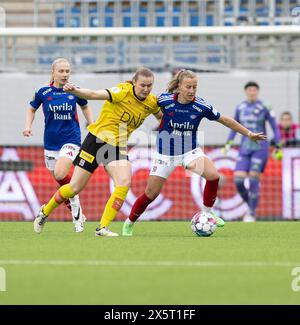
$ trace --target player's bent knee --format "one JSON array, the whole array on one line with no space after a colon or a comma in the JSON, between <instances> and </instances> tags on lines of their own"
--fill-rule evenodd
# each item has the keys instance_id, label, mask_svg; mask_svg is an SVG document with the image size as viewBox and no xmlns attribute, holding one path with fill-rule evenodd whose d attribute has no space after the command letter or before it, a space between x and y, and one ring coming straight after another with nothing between
<instances>
[{"instance_id":1,"label":"player's bent knee","mask_svg":"<svg viewBox=\"0 0 300 325\"><path fill-rule=\"evenodd\" d=\"M208 173L210 174L206 175L205 179L208 181L212 181L220 179L220 174L217 172L211 172L213 173Z\"/></svg>"},{"instance_id":2,"label":"player's bent knee","mask_svg":"<svg viewBox=\"0 0 300 325\"><path fill-rule=\"evenodd\" d=\"M63 171L56 171L55 169L54 174L54 176L56 181L60 181L64 179L64 178L69 174Z\"/></svg>"},{"instance_id":3,"label":"player's bent knee","mask_svg":"<svg viewBox=\"0 0 300 325\"><path fill-rule=\"evenodd\" d=\"M70 185L74 194L75 195L79 194L83 187L79 184L77 183L70 183Z\"/></svg>"},{"instance_id":4,"label":"player's bent knee","mask_svg":"<svg viewBox=\"0 0 300 325\"><path fill-rule=\"evenodd\" d=\"M158 196L161 193L155 190L156 189L147 188L145 191L146 196L150 199L153 200L155 200Z\"/></svg>"},{"instance_id":5,"label":"player's bent knee","mask_svg":"<svg viewBox=\"0 0 300 325\"><path fill-rule=\"evenodd\" d=\"M123 178L125 179L121 179L116 182L116 186L122 187L126 187L130 188L131 184L131 179L129 178Z\"/></svg>"}]
</instances>

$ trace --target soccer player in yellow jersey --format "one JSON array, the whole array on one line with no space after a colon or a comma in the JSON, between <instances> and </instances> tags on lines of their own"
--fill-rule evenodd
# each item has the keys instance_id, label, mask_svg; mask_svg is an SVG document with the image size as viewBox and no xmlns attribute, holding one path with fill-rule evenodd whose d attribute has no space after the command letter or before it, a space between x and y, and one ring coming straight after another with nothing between
<instances>
[{"instance_id":1,"label":"soccer player in yellow jersey","mask_svg":"<svg viewBox=\"0 0 300 325\"><path fill-rule=\"evenodd\" d=\"M70 183L60 187L48 203L42 206L34 222L34 230L38 233L42 232L45 222L52 211L62 203L82 191L87 184L92 174L101 162L105 167L105 169L114 181L115 189L108 200L101 218L99 227L96 230L96 236L118 236L118 234L109 230L108 226L122 206L131 184L131 165L128 159L126 147L127 147L127 140L131 133L140 126L148 115L154 114L157 119L161 119L162 113L157 103L157 98L151 92L154 80L154 76L151 70L141 67L136 72L131 82L122 83L112 88L99 90L95 91L87 89L80 89L69 83L64 86L64 91L68 92L80 98L92 100L105 100L99 117L97 121L88 127L89 132L84 141L74 162L75 168Z\"/></svg>"}]
</instances>

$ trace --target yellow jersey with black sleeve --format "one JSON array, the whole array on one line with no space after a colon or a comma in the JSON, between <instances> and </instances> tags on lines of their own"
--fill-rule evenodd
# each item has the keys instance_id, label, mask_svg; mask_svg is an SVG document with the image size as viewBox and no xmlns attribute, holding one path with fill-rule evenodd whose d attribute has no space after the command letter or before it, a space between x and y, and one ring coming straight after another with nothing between
<instances>
[{"instance_id":1,"label":"yellow jersey with black sleeve","mask_svg":"<svg viewBox=\"0 0 300 325\"><path fill-rule=\"evenodd\" d=\"M160 110L160 109L157 103L157 97L152 94L148 95L145 100L138 99L134 92L134 88L132 84L128 82L125 82L111 88L107 89L110 96L110 100L106 100L103 106L99 117L96 122L88 126L88 131L98 138L114 146L125 147L127 146L127 141L132 132L142 124L146 117L152 114L157 114Z\"/></svg>"}]
</instances>

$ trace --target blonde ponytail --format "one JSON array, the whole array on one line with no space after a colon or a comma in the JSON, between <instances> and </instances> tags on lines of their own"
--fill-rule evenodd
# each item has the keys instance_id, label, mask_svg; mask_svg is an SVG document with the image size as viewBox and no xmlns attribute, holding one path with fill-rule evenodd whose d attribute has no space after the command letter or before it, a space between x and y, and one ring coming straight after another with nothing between
<instances>
[{"instance_id":1,"label":"blonde ponytail","mask_svg":"<svg viewBox=\"0 0 300 325\"><path fill-rule=\"evenodd\" d=\"M193 71L189 70L180 70L171 80L168 84L167 88L167 92L170 93L175 93L178 88L179 84L181 83L184 78L197 78L197 76Z\"/></svg>"}]
</instances>

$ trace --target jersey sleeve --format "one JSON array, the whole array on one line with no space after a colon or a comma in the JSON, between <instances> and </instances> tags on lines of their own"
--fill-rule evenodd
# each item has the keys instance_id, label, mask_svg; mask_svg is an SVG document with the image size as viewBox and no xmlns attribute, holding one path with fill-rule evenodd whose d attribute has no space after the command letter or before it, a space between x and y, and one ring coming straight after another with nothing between
<instances>
[{"instance_id":1,"label":"jersey sleeve","mask_svg":"<svg viewBox=\"0 0 300 325\"><path fill-rule=\"evenodd\" d=\"M163 93L158 97L157 104L159 107L163 107L169 104L170 104L171 100L170 102L170 94L166 93Z\"/></svg>"},{"instance_id":2,"label":"jersey sleeve","mask_svg":"<svg viewBox=\"0 0 300 325\"><path fill-rule=\"evenodd\" d=\"M154 104L150 111L151 114L156 115L158 112L159 114L160 108L157 104L155 106Z\"/></svg>"},{"instance_id":3,"label":"jersey sleeve","mask_svg":"<svg viewBox=\"0 0 300 325\"><path fill-rule=\"evenodd\" d=\"M78 98L77 99L77 104L82 107L88 104L88 101L86 99Z\"/></svg>"},{"instance_id":4,"label":"jersey sleeve","mask_svg":"<svg viewBox=\"0 0 300 325\"><path fill-rule=\"evenodd\" d=\"M40 91L37 91L33 97L33 98L30 102L30 104L36 111L42 103L43 101Z\"/></svg>"},{"instance_id":5,"label":"jersey sleeve","mask_svg":"<svg viewBox=\"0 0 300 325\"><path fill-rule=\"evenodd\" d=\"M151 101L150 108L149 110L150 114L156 115L160 110L160 108L158 104L158 100L156 96L151 94L150 97L151 95Z\"/></svg>"},{"instance_id":6,"label":"jersey sleeve","mask_svg":"<svg viewBox=\"0 0 300 325\"><path fill-rule=\"evenodd\" d=\"M210 120L212 121L213 120L217 120L219 119L221 115L217 110L213 108L213 106L209 104L206 104L204 105L206 109L205 112L205 117Z\"/></svg>"},{"instance_id":7,"label":"jersey sleeve","mask_svg":"<svg viewBox=\"0 0 300 325\"><path fill-rule=\"evenodd\" d=\"M106 89L108 92L110 96L110 100L113 104L114 103L120 102L125 98L129 91L129 87L126 85L118 85L118 86Z\"/></svg>"}]
</instances>

